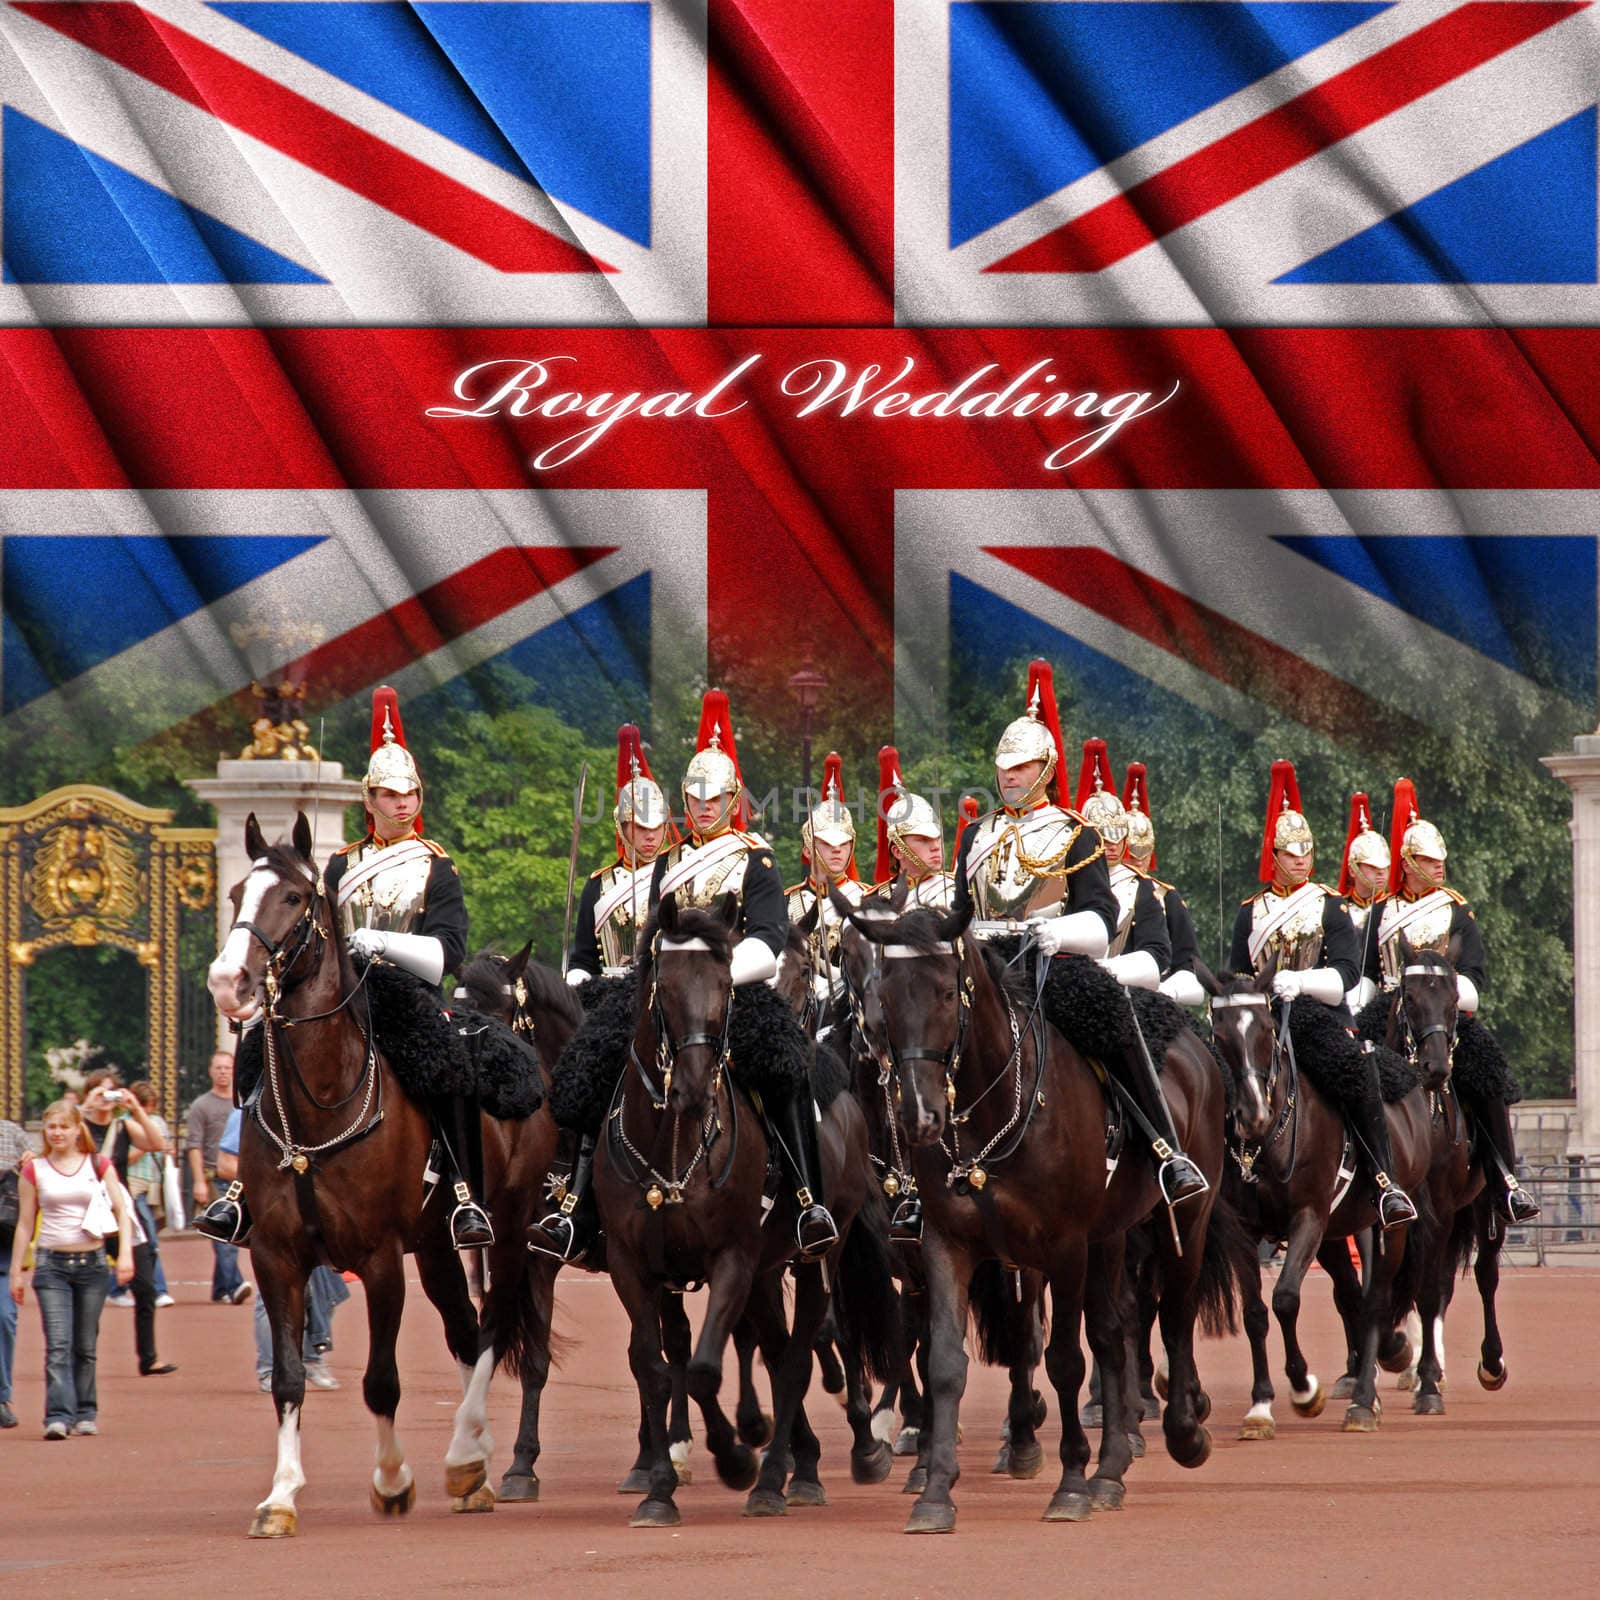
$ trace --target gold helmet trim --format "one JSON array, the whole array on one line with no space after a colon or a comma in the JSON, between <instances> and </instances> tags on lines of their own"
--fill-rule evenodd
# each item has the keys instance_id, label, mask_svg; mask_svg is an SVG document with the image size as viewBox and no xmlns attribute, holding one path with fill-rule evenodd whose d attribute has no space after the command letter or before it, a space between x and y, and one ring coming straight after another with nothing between
<instances>
[{"instance_id":1,"label":"gold helmet trim","mask_svg":"<svg viewBox=\"0 0 1600 1600\"><path fill-rule=\"evenodd\" d=\"M1311 854L1314 849L1314 837L1306 817L1286 805L1274 824L1273 849L1297 857Z\"/></svg>"},{"instance_id":2,"label":"gold helmet trim","mask_svg":"<svg viewBox=\"0 0 1600 1600\"><path fill-rule=\"evenodd\" d=\"M614 820L618 828L635 823L647 829L665 825L668 820L668 809L663 792L653 780L642 776L635 776L620 790L614 810Z\"/></svg>"},{"instance_id":3,"label":"gold helmet trim","mask_svg":"<svg viewBox=\"0 0 1600 1600\"><path fill-rule=\"evenodd\" d=\"M423 785L415 762L409 750L397 742L389 713L385 708L382 743L372 752L363 781L363 797L370 802L371 790L385 788L397 793L421 792Z\"/></svg>"},{"instance_id":4,"label":"gold helmet trim","mask_svg":"<svg viewBox=\"0 0 1600 1600\"><path fill-rule=\"evenodd\" d=\"M1130 830L1130 820L1118 797L1112 792L1098 785L1095 792L1088 797L1080 814L1096 828L1103 841L1115 843L1128 839Z\"/></svg>"},{"instance_id":5,"label":"gold helmet trim","mask_svg":"<svg viewBox=\"0 0 1600 1600\"><path fill-rule=\"evenodd\" d=\"M1448 853L1442 834L1434 824L1424 819L1418 818L1407 827L1403 836L1401 854L1403 861L1423 857L1445 861Z\"/></svg>"}]
</instances>

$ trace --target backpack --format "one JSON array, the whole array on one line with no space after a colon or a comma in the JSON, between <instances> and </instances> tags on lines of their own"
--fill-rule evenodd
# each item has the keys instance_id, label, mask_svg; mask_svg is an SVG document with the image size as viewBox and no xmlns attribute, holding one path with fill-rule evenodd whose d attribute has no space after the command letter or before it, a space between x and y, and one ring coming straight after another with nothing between
<instances>
[{"instance_id":1,"label":"backpack","mask_svg":"<svg viewBox=\"0 0 1600 1600\"><path fill-rule=\"evenodd\" d=\"M19 1218L19 1180L18 1169L13 1168L0 1174L0 1249L9 1254L12 1247L16 1228Z\"/></svg>"}]
</instances>

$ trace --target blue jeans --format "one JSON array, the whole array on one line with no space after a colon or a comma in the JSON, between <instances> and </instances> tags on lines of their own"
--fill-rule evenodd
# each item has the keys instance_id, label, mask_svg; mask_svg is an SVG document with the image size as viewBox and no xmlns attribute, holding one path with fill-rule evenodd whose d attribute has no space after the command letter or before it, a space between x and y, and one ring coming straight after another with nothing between
<instances>
[{"instance_id":1,"label":"blue jeans","mask_svg":"<svg viewBox=\"0 0 1600 1600\"><path fill-rule=\"evenodd\" d=\"M12 1377L17 1319L17 1306L10 1294L9 1275L10 1251L0 1252L0 1305L0 1403L9 1403L12 1397Z\"/></svg>"},{"instance_id":2,"label":"blue jeans","mask_svg":"<svg viewBox=\"0 0 1600 1600\"><path fill-rule=\"evenodd\" d=\"M333 1349L332 1324L334 1311L350 1297L349 1290L341 1276L325 1266L320 1265L314 1268L307 1282L305 1327L303 1333L302 1356L305 1361L320 1359ZM270 1373L273 1365L270 1326L263 1296L256 1297L254 1321L258 1375Z\"/></svg>"},{"instance_id":3,"label":"blue jeans","mask_svg":"<svg viewBox=\"0 0 1600 1600\"><path fill-rule=\"evenodd\" d=\"M214 1261L211 1297L213 1302L232 1296L244 1281L238 1265L239 1247L211 1239Z\"/></svg>"},{"instance_id":4,"label":"blue jeans","mask_svg":"<svg viewBox=\"0 0 1600 1600\"><path fill-rule=\"evenodd\" d=\"M40 1307L46 1346L46 1425L59 1422L67 1426L97 1419L96 1350L100 1318L107 1288L106 1256L102 1248L83 1252L38 1250L33 1285Z\"/></svg>"}]
</instances>

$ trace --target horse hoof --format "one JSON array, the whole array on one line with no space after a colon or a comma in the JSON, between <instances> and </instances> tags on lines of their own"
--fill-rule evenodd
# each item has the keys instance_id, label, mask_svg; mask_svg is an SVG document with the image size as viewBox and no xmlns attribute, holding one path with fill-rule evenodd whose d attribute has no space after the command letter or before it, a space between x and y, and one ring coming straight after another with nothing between
<instances>
[{"instance_id":1,"label":"horse hoof","mask_svg":"<svg viewBox=\"0 0 1600 1600\"><path fill-rule=\"evenodd\" d=\"M888 1443L880 1440L872 1450L863 1455L852 1453L851 1462L852 1481L858 1484L874 1484L882 1482L888 1477L893 1467L893 1455Z\"/></svg>"},{"instance_id":2,"label":"horse hoof","mask_svg":"<svg viewBox=\"0 0 1600 1600\"><path fill-rule=\"evenodd\" d=\"M748 1518L768 1518L785 1516L787 1509L787 1502L783 1494L772 1490L757 1488L749 1494L742 1515Z\"/></svg>"},{"instance_id":3,"label":"horse hoof","mask_svg":"<svg viewBox=\"0 0 1600 1600\"><path fill-rule=\"evenodd\" d=\"M757 1449L763 1449L771 1443L774 1433L773 1419L765 1413L758 1413L754 1419L746 1417L737 1424L738 1435L741 1443Z\"/></svg>"},{"instance_id":4,"label":"horse hoof","mask_svg":"<svg viewBox=\"0 0 1600 1600\"><path fill-rule=\"evenodd\" d=\"M940 1534L954 1532L956 1518L956 1510L953 1504L918 1503L913 1509L904 1531L909 1534Z\"/></svg>"},{"instance_id":5,"label":"horse hoof","mask_svg":"<svg viewBox=\"0 0 1600 1600\"><path fill-rule=\"evenodd\" d=\"M249 1530L248 1536L252 1538L282 1538L295 1536L297 1529L297 1513L291 1508L272 1506L262 1506L257 1509Z\"/></svg>"},{"instance_id":6,"label":"horse hoof","mask_svg":"<svg viewBox=\"0 0 1600 1600\"><path fill-rule=\"evenodd\" d=\"M492 1512L496 1503L496 1495L492 1487L485 1481L469 1495L455 1498L451 1500L451 1509L454 1514L472 1514Z\"/></svg>"},{"instance_id":7,"label":"horse hoof","mask_svg":"<svg viewBox=\"0 0 1600 1600\"><path fill-rule=\"evenodd\" d=\"M824 1486L817 1480L790 1480L787 1491L786 1503L790 1507L820 1507L828 1504Z\"/></svg>"},{"instance_id":8,"label":"horse hoof","mask_svg":"<svg viewBox=\"0 0 1600 1600\"><path fill-rule=\"evenodd\" d=\"M1197 1427L1193 1442L1180 1447L1178 1441L1168 1437L1168 1453L1177 1464L1188 1469L1198 1469L1208 1461L1212 1452L1212 1440L1209 1431L1203 1427Z\"/></svg>"},{"instance_id":9,"label":"horse hoof","mask_svg":"<svg viewBox=\"0 0 1600 1600\"><path fill-rule=\"evenodd\" d=\"M920 1428L903 1426L894 1441L893 1452L896 1457L915 1456L919 1450Z\"/></svg>"},{"instance_id":10,"label":"horse hoof","mask_svg":"<svg viewBox=\"0 0 1600 1600\"><path fill-rule=\"evenodd\" d=\"M715 1460L718 1477L726 1487L741 1492L751 1489L756 1482L760 1471L760 1464L754 1451L741 1444L736 1444Z\"/></svg>"},{"instance_id":11,"label":"horse hoof","mask_svg":"<svg viewBox=\"0 0 1600 1600\"><path fill-rule=\"evenodd\" d=\"M1099 1428L1103 1426L1103 1408L1100 1403L1088 1402L1082 1408L1080 1414L1080 1424L1086 1430Z\"/></svg>"},{"instance_id":12,"label":"horse hoof","mask_svg":"<svg viewBox=\"0 0 1600 1600\"><path fill-rule=\"evenodd\" d=\"M1498 1374L1492 1373L1481 1361L1477 1368L1478 1381L1486 1391L1497 1391L1505 1386L1508 1379L1508 1368L1502 1360Z\"/></svg>"},{"instance_id":13,"label":"horse hoof","mask_svg":"<svg viewBox=\"0 0 1600 1600\"><path fill-rule=\"evenodd\" d=\"M1276 1434L1275 1421L1271 1416L1247 1416L1242 1423L1237 1438L1242 1441L1274 1440Z\"/></svg>"},{"instance_id":14,"label":"horse hoof","mask_svg":"<svg viewBox=\"0 0 1600 1600\"><path fill-rule=\"evenodd\" d=\"M1056 1492L1042 1516L1042 1520L1049 1522L1081 1522L1089 1520L1092 1514L1093 1503L1089 1495L1083 1492Z\"/></svg>"},{"instance_id":15,"label":"horse hoof","mask_svg":"<svg viewBox=\"0 0 1600 1600\"><path fill-rule=\"evenodd\" d=\"M1412 1391L1416 1386L1418 1381L1417 1374L1414 1368L1409 1368L1398 1376L1395 1387L1400 1391Z\"/></svg>"},{"instance_id":16,"label":"horse hoof","mask_svg":"<svg viewBox=\"0 0 1600 1600\"><path fill-rule=\"evenodd\" d=\"M536 1503L540 1498L540 1481L534 1474L514 1474L508 1471L504 1476L497 1492L499 1501L503 1503Z\"/></svg>"},{"instance_id":17,"label":"horse hoof","mask_svg":"<svg viewBox=\"0 0 1600 1600\"><path fill-rule=\"evenodd\" d=\"M926 1487L927 1477L927 1469L919 1465L912 1468L902 1488L902 1493L919 1495L923 1493Z\"/></svg>"},{"instance_id":18,"label":"horse hoof","mask_svg":"<svg viewBox=\"0 0 1600 1600\"><path fill-rule=\"evenodd\" d=\"M414 1480L395 1494L386 1494L374 1484L371 1488L370 1499L372 1509L381 1516L398 1517L406 1515L415 1507L416 1491Z\"/></svg>"},{"instance_id":19,"label":"horse hoof","mask_svg":"<svg viewBox=\"0 0 1600 1600\"><path fill-rule=\"evenodd\" d=\"M630 1470L617 1486L617 1492L622 1495L648 1495L651 1485L651 1474L648 1468L636 1466Z\"/></svg>"},{"instance_id":20,"label":"horse hoof","mask_svg":"<svg viewBox=\"0 0 1600 1600\"><path fill-rule=\"evenodd\" d=\"M1416 1415L1444 1415L1445 1409L1442 1396L1436 1393L1429 1393L1419 1390L1413 1397L1413 1410Z\"/></svg>"},{"instance_id":21,"label":"horse hoof","mask_svg":"<svg viewBox=\"0 0 1600 1600\"><path fill-rule=\"evenodd\" d=\"M1195 1407L1196 1422L1205 1423L1211 1414L1212 1404L1210 1397L1203 1389L1197 1392Z\"/></svg>"},{"instance_id":22,"label":"horse hoof","mask_svg":"<svg viewBox=\"0 0 1600 1600\"><path fill-rule=\"evenodd\" d=\"M1377 1358L1379 1366L1388 1373L1397 1374L1406 1371L1412 1366L1416 1354L1404 1330L1395 1329L1389 1338L1380 1343Z\"/></svg>"},{"instance_id":23,"label":"horse hoof","mask_svg":"<svg viewBox=\"0 0 1600 1600\"><path fill-rule=\"evenodd\" d=\"M1092 1505L1095 1510L1106 1511L1122 1510L1125 1498L1125 1485L1117 1480L1096 1477L1089 1480L1089 1492Z\"/></svg>"},{"instance_id":24,"label":"horse hoof","mask_svg":"<svg viewBox=\"0 0 1600 1600\"><path fill-rule=\"evenodd\" d=\"M1325 1408L1326 1398L1325 1392L1320 1384L1313 1380L1313 1387L1311 1393L1303 1399L1291 1391L1291 1403L1296 1413L1304 1418L1314 1418L1320 1415Z\"/></svg>"},{"instance_id":25,"label":"horse hoof","mask_svg":"<svg viewBox=\"0 0 1600 1600\"><path fill-rule=\"evenodd\" d=\"M1357 1381L1354 1374L1346 1373L1339 1378L1329 1391L1330 1398L1348 1400L1354 1396Z\"/></svg>"},{"instance_id":26,"label":"horse hoof","mask_svg":"<svg viewBox=\"0 0 1600 1600\"><path fill-rule=\"evenodd\" d=\"M1030 1479L1038 1475L1042 1468L1044 1457L1042 1446L1035 1440L1026 1445L1013 1445L1008 1448L1009 1462L1007 1470L1012 1478L1022 1480Z\"/></svg>"},{"instance_id":27,"label":"horse hoof","mask_svg":"<svg viewBox=\"0 0 1600 1600\"><path fill-rule=\"evenodd\" d=\"M671 1500L646 1499L636 1508L629 1525L636 1528L666 1528L678 1526L681 1521L681 1513Z\"/></svg>"},{"instance_id":28,"label":"horse hoof","mask_svg":"<svg viewBox=\"0 0 1600 1600\"><path fill-rule=\"evenodd\" d=\"M1136 1460L1143 1458L1146 1453L1146 1443L1141 1433L1132 1432L1127 1435L1132 1458Z\"/></svg>"},{"instance_id":29,"label":"horse hoof","mask_svg":"<svg viewBox=\"0 0 1600 1600\"><path fill-rule=\"evenodd\" d=\"M453 1499L466 1499L487 1481L486 1463L480 1458L472 1461L458 1464L446 1463L445 1478L446 1493Z\"/></svg>"},{"instance_id":30,"label":"horse hoof","mask_svg":"<svg viewBox=\"0 0 1600 1600\"><path fill-rule=\"evenodd\" d=\"M991 1475L1004 1475L1010 1472L1011 1448L1008 1442L1002 1442L998 1449L996 1458L991 1470Z\"/></svg>"},{"instance_id":31,"label":"horse hoof","mask_svg":"<svg viewBox=\"0 0 1600 1600\"><path fill-rule=\"evenodd\" d=\"M1342 1431L1360 1433L1377 1432L1379 1425L1378 1416L1373 1408L1357 1405L1353 1405L1348 1408L1342 1423Z\"/></svg>"}]
</instances>

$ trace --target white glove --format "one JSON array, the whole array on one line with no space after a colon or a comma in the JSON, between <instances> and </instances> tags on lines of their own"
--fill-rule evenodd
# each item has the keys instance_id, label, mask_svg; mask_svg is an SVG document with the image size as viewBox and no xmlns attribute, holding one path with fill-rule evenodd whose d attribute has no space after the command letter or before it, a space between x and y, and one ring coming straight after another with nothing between
<instances>
[{"instance_id":1,"label":"white glove","mask_svg":"<svg viewBox=\"0 0 1600 1600\"><path fill-rule=\"evenodd\" d=\"M1082 954L1097 959L1106 955L1109 939L1104 920L1096 912L1084 911L1058 917L1038 919L1034 924L1038 949L1049 958L1059 954Z\"/></svg>"},{"instance_id":2,"label":"white glove","mask_svg":"<svg viewBox=\"0 0 1600 1600\"><path fill-rule=\"evenodd\" d=\"M1201 1008L1206 1004L1207 997L1198 979L1193 973L1179 970L1160 983L1158 991L1179 1004L1196 1009Z\"/></svg>"},{"instance_id":3,"label":"white glove","mask_svg":"<svg viewBox=\"0 0 1600 1600\"><path fill-rule=\"evenodd\" d=\"M589 981L593 975L585 969L570 967L566 975L566 983L571 987L576 988Z\"/></svg>"},{"instance_id":4,"label":"white glove","mask_svg":"<svg viewBox=\"0 0 1600 1600\"><path fill-rule=\"evenodd\" d=\"M1305 971L1289 971L1277 973L1274 980L1273 992L1279 999L1311 998L1330 1006L1339 1006L1344 1000L1344 985L1336 970L1329 968L1318 968Z\"/></svg>"},{"instance_id":5,"label":"white glove","mask_svg":"<svg viewBox=\"0 0 1600 1600\"><path fill-rule=\"evenodd\" d=\"M1458 1012L1472 1017L1478 1007L1479 997L1477 988L1471 979L1459 972L1456 977Z\"/></svg>"},{"instance_id":6,"label":"white glove","mask_svg":"<svg viewBox=\"0 0 1600 1600\"><path fill-rule=\"evenodd\" d=\"M1153 991L1159 988L1160 980L1159 968L1153 956L1147 951L1134 951L1119 956L1102 958L1097 963L1112 975L1123 987L1138 988Z\"/></svg>"},{"instance_id":7,"label":"white glove","mask_svg":"<svg viewBox=\"0 0 1600 1600\"><path fill-rule=\"evenodd\" d=\"M748 935L733 948L730 961L731 982L735 987L757 982L769 981L776 977L778 969L777 957L762 939Z\"/></svg>"},{"instance_id":8,"label":"white glove","mask_svg":"<svg viewBox=\"0 0 1600 1600\"><path fill-rule=\"evenodd\" d=\"M349 946L354 953L371 958L382 957L430 984L438 984L442 979L444 968L443 946L439 940L430 936L362 928L354 930L349 937Z\"/></svg>"},{"instance_id":9,"label":"white glove","mask_svg":"<svg viewBox=\"0 0 1600 1600\"><path fill-rule=\"evenodd\" d=\"M814 975L811 981L813 993L817 1000L826 1003L831 999L832 986L828 977L820 973Z\"/></svg>"},{"instance_id":10,"label":"white glove","mask_svg":"<svg viewBox=\"0 0 1600 1600\"><path fill-rule=\"evenodd\" d=\"M1352 1012L1358 1012L1371 1002L1378 992L1376 983L1369 978L1363 977L1354 988L1346 992L1346 1001Z\"/></svg>"}]
</instances>

